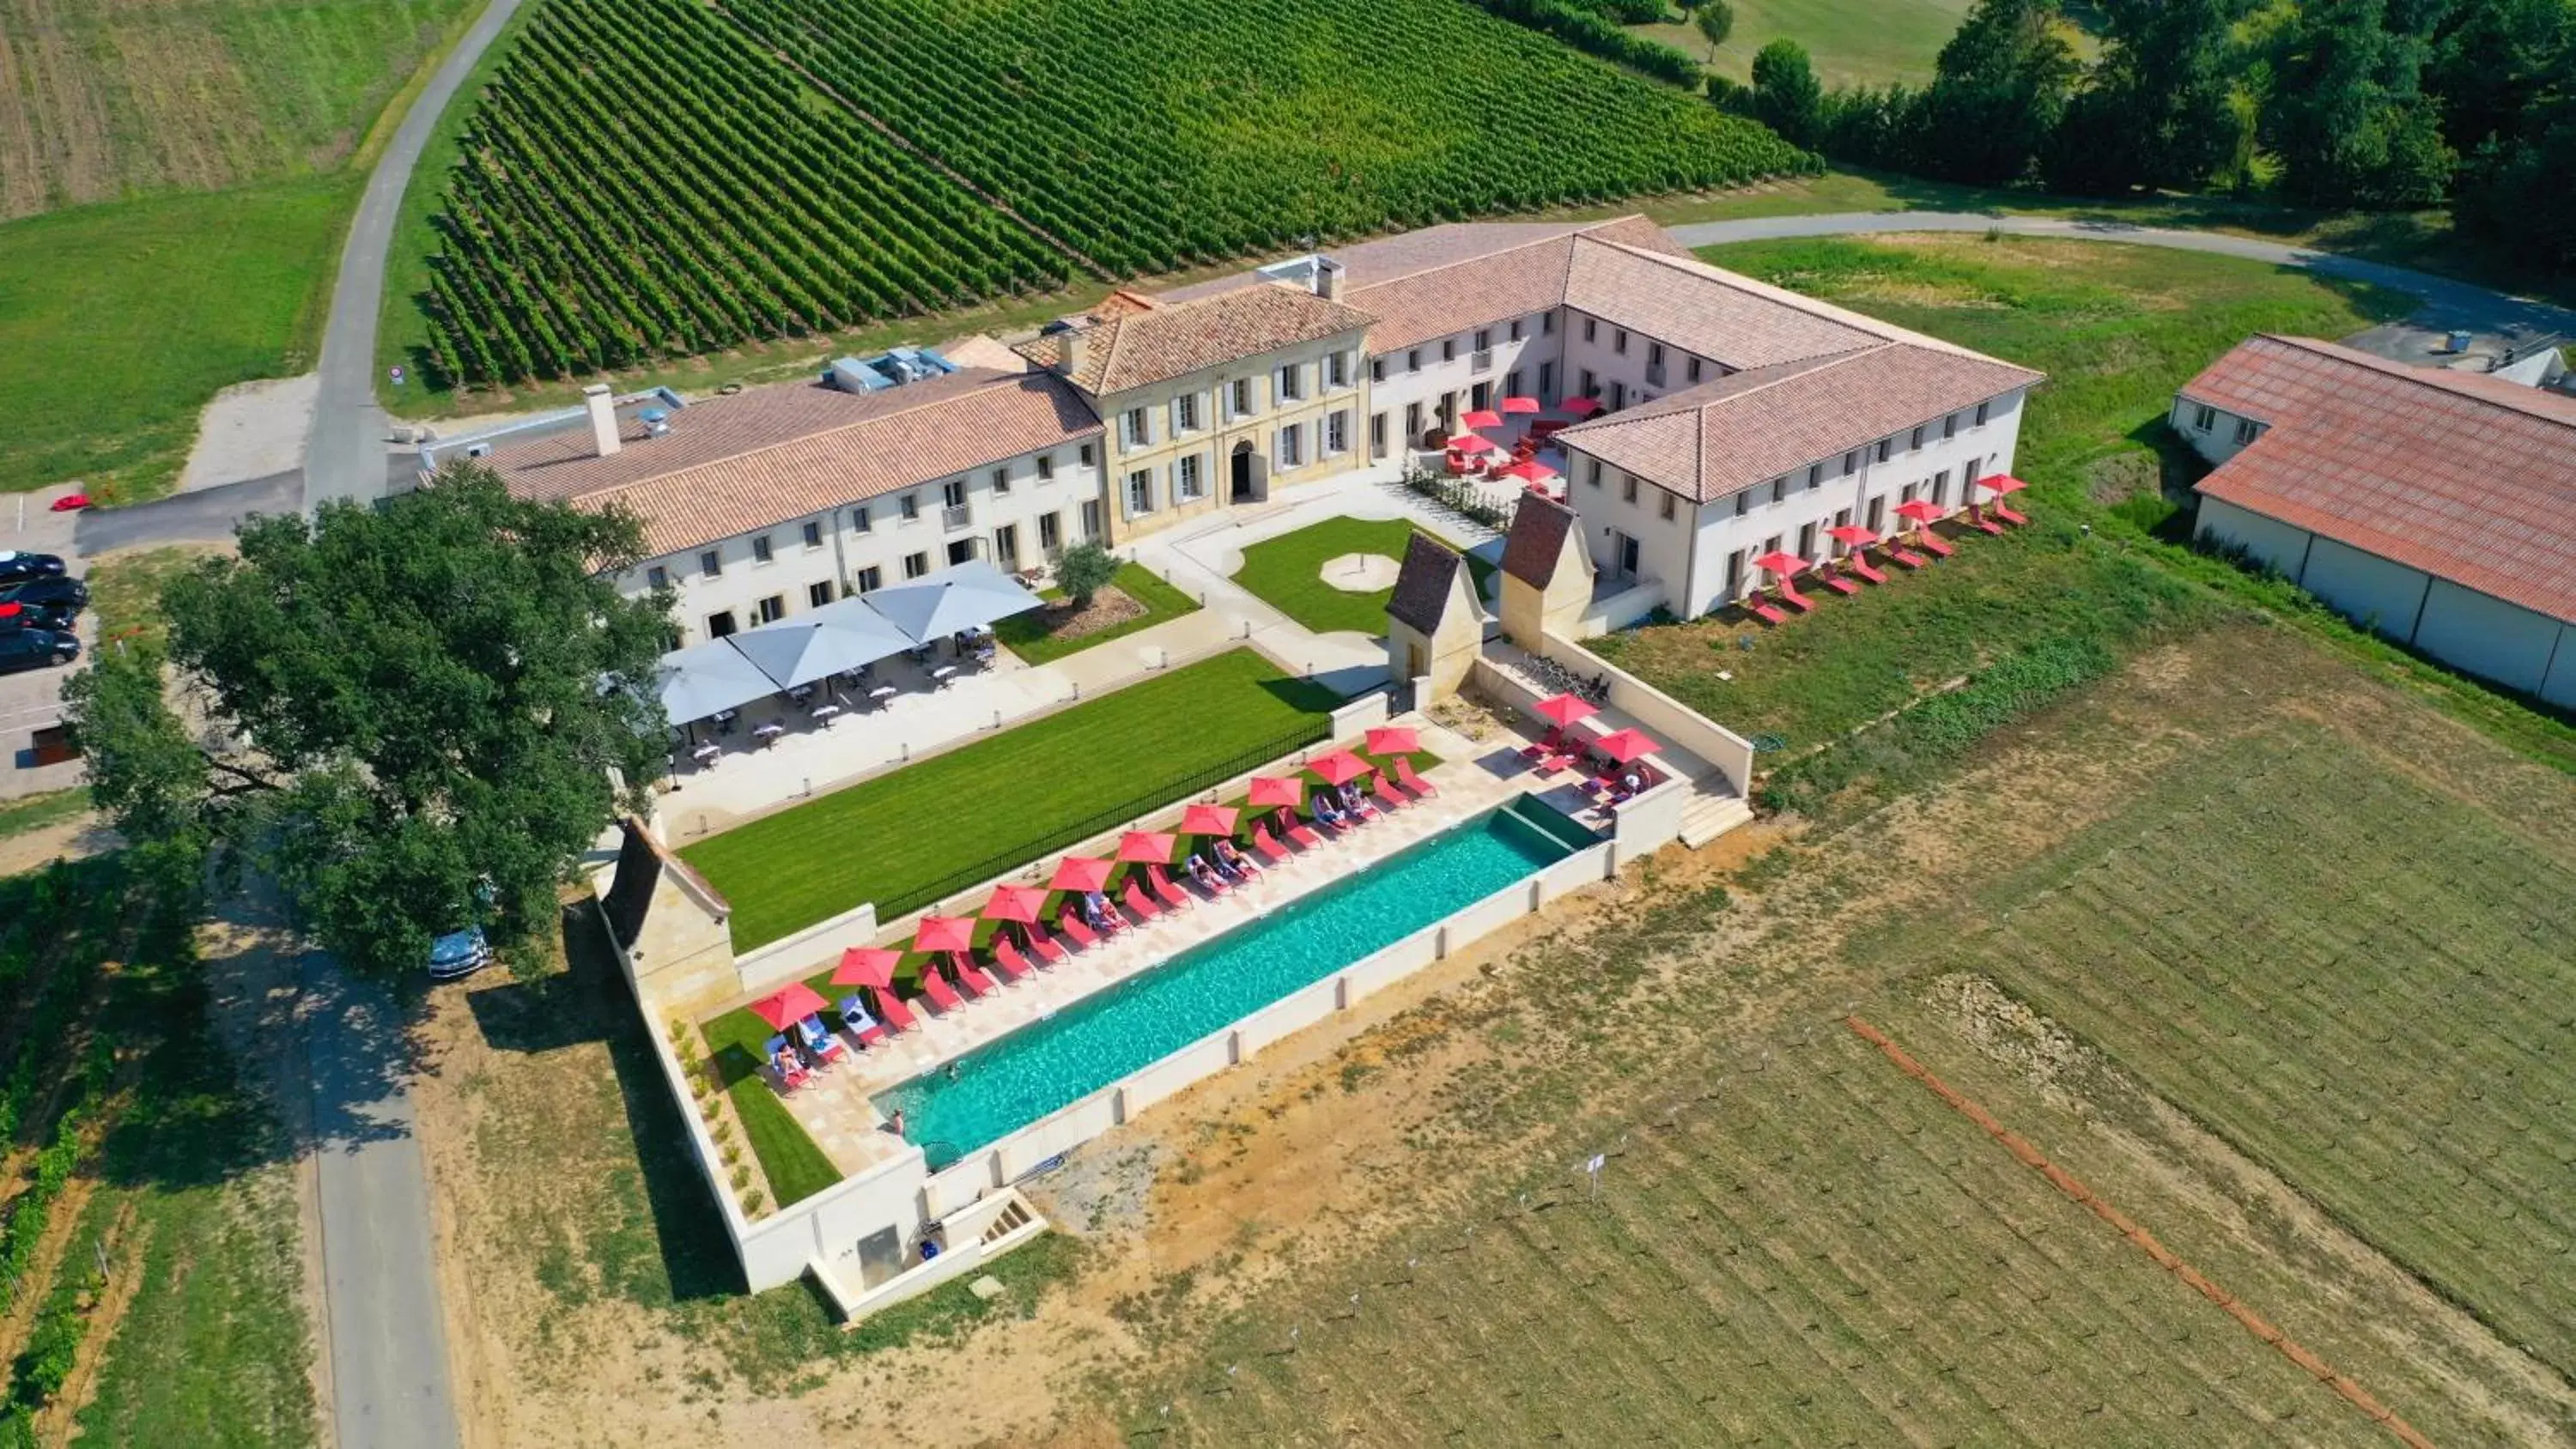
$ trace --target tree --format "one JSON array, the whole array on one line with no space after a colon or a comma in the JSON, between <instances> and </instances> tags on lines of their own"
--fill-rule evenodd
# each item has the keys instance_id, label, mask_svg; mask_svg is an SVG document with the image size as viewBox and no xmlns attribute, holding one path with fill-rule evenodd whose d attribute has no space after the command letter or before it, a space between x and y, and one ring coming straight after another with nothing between
<instances>
[{"instance_id":1,"label":"tree","mask_svg":"<svg viewBox=\"0 0 2576 1449\"><path fill-rule=\"evenodd\" d=\"M1703 0L1691 17L1693 25L1708 43L1710 62L1714 62L1718 50L1730 36L1735 17L1729 0Z\"/></svg>"},{"instance_id":2,"label":"tree","mask_svg":"<svg viewBox=\"0 0 2576 1449\"><path fill-rule=\"evenodd\" d=\"M1818 144L1822 131L1824 96L1805 49L1792 39L1780 38L1767 43L1752 61L1752 114L1790 143L1811 149Z\"/></svg>"},{"instance_id":3,"label":"tree","mask_svg":"<svg viewBox=\"0 0 2576 1449\"><path fill-rule=\"evenodd\" d=\"M159 651L143 648L102 657L66 687L69 718L89 761L94 795L126 836L264 868L279 881L300 925L354 968L386 975L419 969L433 937L472 921L505 946L554 920L556 890L621 805L636 807L666 754L666 728L652 683L667 631L667 597L621 598L610 576L638 561L642 532L632 517L513 498L489 469L467 463L380 507L325 503L316 516L254 517L238 529L239 557L205 560L167 586L169 692ZM609 774L630 783L622 801Z\"/></svg>"},{"instance_id":4,"label":"tree","mask_svg":"<svg viewBox=\"0 0 2576 1449\"><path fill-rule=\"evenodd\" d=\"M1057 569L1060 585L1077 610L1088 608L1099 589L1107 585L1117 572L1119 561L1097 542L1085 541L1066 549Z\"/></svg>"},{"instance_id":5,"label":"tree","mask_svg":"<svg viewBox=\"0 0 2576 1449\"><path fill-rule=\"evenodd\" d=\"M2444 197L2457 157L2441 137L2438 109L2419 85L2429 49L2430 16L2405 3L2392 7L2388 0L2309 0L2282 31L2271 59L2272 94L2263 119L2264 138L2282 163L2282 188L2296 199L2320 205L2392 208L2433 205Z\"/></svg>"},{"instance_id":6,"label":"tree","mask_svg":"<svg viewBox=\"0 0 2576 1449\"><path fill-rule=\"evenodd\" d=\"M1946 178L1991 186L2023 180L2053 134L2080 66L2060 29L2056 0L1978 0L1936 59L1936 80L1923 96L1921 114L1915 124L1925 170Z\"/></svg>"},{"instance_id":7,"label":"tree","mask_svg":"<svg viewBox=\"0 0 2576 1449\"><path fill-rule=\"evenodd\" d=\"M2576 268L2576 186L2569 185L2569 157L2576 156L2576 33L2565 38L2510 135L2487 138L2461 171L2457 213L2464 228L2492 240L2519 257L2546 267Z\"/></svg>"},{"instance_id":8,"label":"tree","mask_svg":"<svg viewBox=\"0 0 2576 1449\"><path fill-rule=\"evenodd\" d=\"M2196 190L2235 161L2244 136L2235 99L2237 57L2231 29L2239 0L2116 0L2104 7L2106 49L2082 88L2070 99L2046 157L2046 177L2053 188L2115 195L2139 187Z\"/></svg>"}]
</instances>

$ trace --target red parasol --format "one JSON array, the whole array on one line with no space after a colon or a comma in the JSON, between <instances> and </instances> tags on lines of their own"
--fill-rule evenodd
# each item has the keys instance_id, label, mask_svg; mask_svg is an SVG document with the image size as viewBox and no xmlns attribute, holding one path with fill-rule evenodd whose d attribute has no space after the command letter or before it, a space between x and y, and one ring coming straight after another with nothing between
<instances>
[{"instance_id":1,"label":"red parasol","mask_svg":"<svg viewBox=\"0 0 2576 1449\"><path fill-rule=\"evenodd\" d=\"M1411 754L1419 749L1416 731L1412 728L1388 726L1368 730L1366 737L1366 749L1370 755L1383 757L1392 754Z\"/></svg>"},{"instance_id":2,"label":"red parasol","mask_svg":"<svg viewBox=\"0 0 2576 1449\"><path fill-rule=\"evenodd\" d=\"M1186 809L1179 827L1180 833L1192 835L1229 836L1234 832L1238 812L1237 808L1210 804L1193 804Z\"/></svg>"},{"instance_id":3,"label":"red parasol","mask_svg":"<svg viewBox=\"0 0 2576 1449\"><path fill-rule=\"evenodd\" d=\"M1573 693L1561 693L1538 702L1535 708L1537 713L1559 727L1565 727L1597 713L1597 706Z\"/></svg>"},{"instance_id":4,"label":"red parasol","mask_svg":"<svg viewBox=\"0 0 2576 1449\"><path fill-rule=\"evenodd\" d=\"M913 944L913 950L928 953L971 950L974 922L971 918L924 916L919 922Z\"/></svg>"},{"instance_id":5,"label":"red parasol","mask_svg":"<svg viewBox=\"0 0 2576 1449\"><path fill-rule=\"evenodd\" d=\"M1480 409L1466 413L1460 420L1460 427L1469 429L1502 426L1503 419L1500 414L1490 409Z\"/></svg>"},{"instance_id":6,"label":"red parasol","mask_svg":"<svg viewBox=\"0 0 2576 1449\"><path fill-rule=\"evenodd\" d=\"M1593 747L1615 761L1624 764L1646 755L1659 752L1662 746L1638 730L1628 727L1595 741Z\"/></svg>"},{"instance_id":7,"label":"red parasol","mask_svg":"<svg viewBox=\"0 0 2576 1449\"><path fill-rule=\"evenodd\" d=\"M1943 510L1937 505L1925 500L1916 500L1899 505L1894 511L1900 517L1911 519L1919 523L1928 523L1942 517Z\"/></svg>"},{"instance_id":8,"label":"red parasol","mask_svg":"<svg viewBox=\"0 0 2576 1449\"><path fill-rule=\"evenodd\" d=\"M1049 884L1052 889L1088 892L1102 890L1116 863L1104 858L1064 857Z\"/></svg>"},{"instance_id":9,"label":"red parasol","mask_svg":"<svg viewBox=\"0 0 2576 1449\"><path fill-rule=\"evenodd\" d=\"M1463 433L1448 439L1445 446L1449 451L1470 452L1504 451L1500 445L1475 433Z\"/></svg>"},{"instance_id":10,"label":"red parasol","mask_svg":"<svg viewBox=\"0 0 2576 1449\"><path fill-rule=\"evenodd\" d=\"M2027 486L2023 481L2009 475L1998 474L1975 480L1976 486L1991 490L2000 497L2023 489Z\"/></svg>"},{"instance_id":11,"label":"red parasol","mask_svg":"<svg viewBox=\"0 0 2576 1449\"><path fill-rule=\"evenodd\" d=\"M1158 864L1170 864L1174 853L1176 842L1174 835L1169 833L1130 831L1122 836L1117 855L1119 861Z\"/></svg>"},{"instance_id":12,"label":"red parasol","mask_svg":"<svg viewBox=\"0 0 2576 1449\"><path fill-rule=\"evenodd\" d=\"M1511 396L1502 399L1499 405L1500 411L1505 414L1536 414L1544 411L1542 404L1535 397L1523 396Z\"/></svg>"},{"instance_id":13,"label":"red parasol","mask_svg":"<svg viewBox=\"0 0 2576 1449\"><path fill-rule=\"evenodd\" d=\"M1033 887L1004 885L997 887L981 913L984 919L1028 924L1039 921L1039 912L1046 900L1046 892Z\"/></svg>"},{"instance_id":14,"label":"red parasol","mask_svg":"<svg viewBox=\"0 0 2576 1449\"><path fill-rule=\"evenodd\" d=\"M1329 784L1337 786L1371 773L1374 767L1347 750L1335 750L1310 761L1307 767Z\"/></svg>"},{"instance_id":15,"label":"red parasol","mask_svg":"<svg viewBox=\"0 0 2576 1449\"><path fill-rule=\"evenodd\" d=\"M1783 551L1774 551L1759 556L1752 560L1753 566L1771 573L1777 579L1785 580L1806 568L1809 561Z\"/></svg>"},{"instance_id":16,"label":"red parasol","mask_svg":"<svg viewBox=\"0 0 2576 1449\"><path fill-rule=\"evenodd\" d=\"M1826 530L1829 536L1845 544L1857 547L1875 542L1877 538L1875 531L1856 525L1841 525Z\"/></svg>"},{"instance_id":17,"label":"red parasol","mask_svg":"<svg viewBox=\"0 0 2576 1449\"><path fill-rule=\"evenodd\" d=\"M891 949L852 947L845 950L830 980L834 986L865 986L880 989L890 989L895 970L902 953Z\"/></svg>"},{"instance_id":18,"label":"red parasol","mask_svg":"<svg viewBox=\"0 0 2576 1449\"><path fill-rule=\"evenodd\" d=\"M1567 399L1559 405L1559 410L1578 418L1588 417L1604 410L1603 406L1597 399L1580 395Z\"/></svg>"},{"instance_id":19,"label":"red parasol","mask_svg":"<svg viewBox=\"0 0 2576 1449\"><path fill-rule=\"evenodd\" d=\"M1499 470L1500 475L1520 478L1533 482L1539 482L1559 476L1556 470L1532 457Z\"/></svg>"},{"instance_id":20,"label":"red parasol","mask_svg":"<svg viewBox=\"0 0 2576 1449\"><path fill-rule=\"evenodd\" d=\"M1258 808L1286 807L1294 808L1302 803L1305 790L1304 781L1297 777L1255 777L1249 782L1248 805Z\"/></svg>"},{"instance_id":21,"label":"red parasol","mask_svg":"<svg viewBox=\"0 0 2576 1449\"><path fill-rule=\"evenodd\" d=\"M795 982L771 996L752 1002L751 1010L775 1030L784 1031L790 1023L825 1009L827 1004L821 996L803 982Z\"/></svg>"}]
</instances>

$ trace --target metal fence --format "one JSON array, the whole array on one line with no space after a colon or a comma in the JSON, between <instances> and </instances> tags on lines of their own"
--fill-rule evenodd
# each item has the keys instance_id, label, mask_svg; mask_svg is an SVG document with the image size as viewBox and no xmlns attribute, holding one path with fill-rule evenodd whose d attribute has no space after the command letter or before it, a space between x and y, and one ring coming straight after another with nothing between
<instances>
[{"instance_id":1,"label":"metal fence","mask_svg":"<svg viewBox=\"0 0 2576 1449\"><path fill-rule=\"evenodd\" d=\"M1004 875L1033 860L1153 812L1293 752L1327 739L1331 732L1331 716L1318 716L1291 732L1229 758L1165 780L1091 816L1034 837L975 864L877 904L877 918L882 923Z\"/></svg>"}]
</instances>

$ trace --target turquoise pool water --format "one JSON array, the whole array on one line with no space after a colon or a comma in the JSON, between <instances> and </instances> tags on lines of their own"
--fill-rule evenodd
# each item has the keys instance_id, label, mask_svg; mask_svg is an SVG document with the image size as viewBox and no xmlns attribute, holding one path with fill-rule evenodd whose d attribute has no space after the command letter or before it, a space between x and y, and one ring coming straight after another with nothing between
<instances>
[{"instance_id":1,"label":"turquoise pool water","mask_svg":"<svg viewBox=\"0 0 2576 1449\"><path fill-rule=\"evenodd\" d=\"M907 1138L931 1148L933 1170L1049 1114L1574 853L1567 831L1552 832L1504 808L1425 841L1359 875L1318 891L1008 1035L937 1070L878 1095L879 1112L904 1111Z\"/></svg>"}]
</instances>

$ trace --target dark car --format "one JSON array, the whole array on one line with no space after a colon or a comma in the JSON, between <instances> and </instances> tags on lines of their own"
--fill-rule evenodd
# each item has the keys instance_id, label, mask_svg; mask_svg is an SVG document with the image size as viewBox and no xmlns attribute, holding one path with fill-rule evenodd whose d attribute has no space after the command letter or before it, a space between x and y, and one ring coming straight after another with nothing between
<instances>
[{"instance_id":1,"label":"dark car","mask_svg":"<svg viewBox=\"0 0 2576 1449\"><path fill-rule=\"evenodd\" d=\"M62 576L66 570L63 560L54 555L13 551L0 551L0 587L33 579Z\"/></svg>"},{"instance_id":2,"label":"dark car","mask_svg":"<svg viewBox=\"0 0 2576 1449\"><path fill-rule=\"evenodd\" d=\"M66 576L47 576L9 585L0 585L0 603L14 602L26 605L77 613L90 602L90 593L84 581Z\"/></svg>"},{"instance_id":3,"label":"dark car","mask_svg":"<svg viewBox=\"0 0 2576 1449\"><path fill-rule=\"evenodd\" d=\"M78 657L81 645L71 633L33 628L12 629L0 628L0 674L68 664Z\"/></svg>"}]
</instances>

